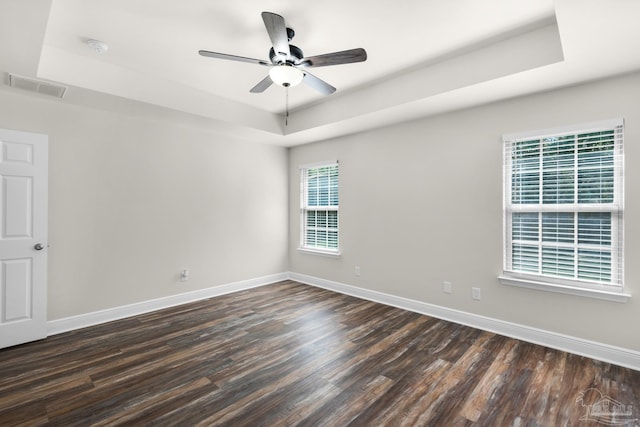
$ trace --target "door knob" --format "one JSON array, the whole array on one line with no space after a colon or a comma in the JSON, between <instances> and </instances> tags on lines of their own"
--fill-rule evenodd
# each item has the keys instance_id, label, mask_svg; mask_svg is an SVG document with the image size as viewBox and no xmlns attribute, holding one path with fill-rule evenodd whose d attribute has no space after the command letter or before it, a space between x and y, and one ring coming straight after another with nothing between
<instances>
[{"instance_id":1,"label":"door knob","mask_svg":"<svg viewBox=\"0 0 640 427\"><path fill-rule=\"evenodd\" d=\"M44 249L44 248L43 244L39 243L37 243L34 247L35 250L39 251L43 249Z\"/></svg>"}]
</instances>

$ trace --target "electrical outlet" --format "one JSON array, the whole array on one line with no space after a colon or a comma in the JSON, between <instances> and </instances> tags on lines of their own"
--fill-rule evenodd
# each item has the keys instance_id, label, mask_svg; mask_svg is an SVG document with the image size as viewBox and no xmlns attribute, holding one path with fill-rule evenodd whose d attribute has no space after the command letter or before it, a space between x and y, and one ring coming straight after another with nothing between
<instances>
[{"instance_id":1,"label":"electrical outlet","mask_svg":"<svg viewBox=\"0 0 640 427\"><path fill-rule=\"evenodd\" d=\"M472 287L472 299L480 301L481 299L481 292L480 288L474 287Z\"/></svg>"},{"instance_id":2,"label":"electrical outlet","mask_svg":"<svg viewBox=\"0 0 640 427\"><path fill-rule=\"evenodd\" d=\"M448 281L444 281L442 285L442 290L443 292L448 294L452 294L452 283Z\"/></svg>"},{"instance_id":3,"label":"electrical outlet","mask_svg":"<svg viewBox=\"0 0 640 427\"><path fill-rule=\"evenodd\" d=\"M180 281L183 282L188 281L189 277L189 270L187 269L183 269L180 274Z\"/></svg>"},{"instance_id":4,"label":"electrical outlet","mask_svg":"<svg viewBox=\"0 0 640 427\"><path fill-rule=\"evenodd\" d=\"M355 266L354 272L355 276L359 277L360 275L361 277L361 270L360 266Z\"/></svg>"}]
</instances>

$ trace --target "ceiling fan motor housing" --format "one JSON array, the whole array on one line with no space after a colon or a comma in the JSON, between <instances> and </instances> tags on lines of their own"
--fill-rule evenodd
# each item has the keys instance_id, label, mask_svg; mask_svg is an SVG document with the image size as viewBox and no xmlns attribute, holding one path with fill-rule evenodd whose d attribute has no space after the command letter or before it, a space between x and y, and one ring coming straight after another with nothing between
<instances>
[{"instance_id":1,"label":"ceiling fan motor housing","mask_svg":"<svg viewBox=\"0 0 640 427\"><path fill-rule=\"evenodd\" d=\"M290 54L289 57L285 57L275 52L274 48L272 47L269 52L269 57L271 61L274 65L278 65L284 63L292 65L298 64L304 56L303 51L295 45L289 45Z\"/></svg>"}]
</instances>

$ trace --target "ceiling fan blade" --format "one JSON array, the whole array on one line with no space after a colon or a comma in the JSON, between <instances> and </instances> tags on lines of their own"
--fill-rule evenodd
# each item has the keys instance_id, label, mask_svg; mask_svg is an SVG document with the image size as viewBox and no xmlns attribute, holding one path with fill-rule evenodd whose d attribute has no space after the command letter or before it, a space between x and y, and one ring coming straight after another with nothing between
<instances>
[{"instance_id":1,"label":"ceiling fan blade","mask_svg":"<svg viewBox=\"0 0 640 427\"><path fill-rule=\"evenodd\" d=\"M273 82L270 77L269 75L268 75L249 91L252 93L260 93L264 92L267 88L271 86Z\"/></svg>"},{"instance_id":2,"label":"ceiling fan blade","mask_svg":"<svg viewBox=\"0 0 640 427\"><path fill-rule=\"evenodd\" d=\"M220 53L203 50L199 50L199 54L202 56L215 58L243 62L252 63L267 66L273 65L269 62L264 60L250 58L239 56Z\"/></svg>"},{"instance_id":3,"label":"ceiling fan blade","mask_svg":"<svg viewBox=\"0 0 640 427\"><path fill-rule=\"evenodd\" d=\"M274 50L277 54L279 53L287 57L290 55L289 43L284 18L277 14L269 12L262 12L262 17L267 31L271 40Z\"/></svg>"},{"instance_id":4,"label":"ceiling fan blade","mask_svg":"<svg viewBox=\"0 0 640 427\"><path fill-rule=\"evenodd\" d=\"M312 88L316 90L324 95L329 95L335 92L336 88L327 83L315 76L305 71L304 72L303 82Z\"/></svg>"},{"instance_id":5,"label":"ceiling fan blade","mask_svg":"<svg viewBox=\"0 0 640 427\"><path fill-rule=\"evenodd\" d=\"M365 49L360 48L337 52L303 58L297 66L304 67L318 67L336 65L351 63L362 62L368 58Z\"/></svg>"}]
</instances>

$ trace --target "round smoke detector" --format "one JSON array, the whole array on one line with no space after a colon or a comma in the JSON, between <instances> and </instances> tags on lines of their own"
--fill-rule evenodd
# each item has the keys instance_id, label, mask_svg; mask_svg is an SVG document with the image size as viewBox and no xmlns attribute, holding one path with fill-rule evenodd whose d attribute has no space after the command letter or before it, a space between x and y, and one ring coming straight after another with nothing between
<instances>
[{"instance_id":1,"label":"round smoke detector","mask_svg":"<svg viewBox=\"0 0 640 427\"><path fill-rule=\"evenodd\" d=\"M102 54L108 51L109 46L105 43L101 41L93 39L89 39L88 41L87 39L87 45L94 50L97 54Z\"/></svg>"}]
</instances>

